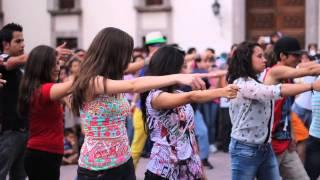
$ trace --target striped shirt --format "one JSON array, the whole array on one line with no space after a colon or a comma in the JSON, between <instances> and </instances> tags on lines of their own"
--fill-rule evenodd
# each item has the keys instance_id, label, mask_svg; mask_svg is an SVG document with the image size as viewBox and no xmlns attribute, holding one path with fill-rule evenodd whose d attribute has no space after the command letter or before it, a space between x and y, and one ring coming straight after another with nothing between
<instances>
[{"instance_id":1,"label":"striped shirt","mask_svg":"<svg viewBox=\"0 0 320 180\"><path fill-rule=\"evenodd\" d=\"M310 135L317 138L320 138L320 92L317 91L316 90L312 96L312 120L311 125L309 131Z\"/></svg>"}]
</instances>

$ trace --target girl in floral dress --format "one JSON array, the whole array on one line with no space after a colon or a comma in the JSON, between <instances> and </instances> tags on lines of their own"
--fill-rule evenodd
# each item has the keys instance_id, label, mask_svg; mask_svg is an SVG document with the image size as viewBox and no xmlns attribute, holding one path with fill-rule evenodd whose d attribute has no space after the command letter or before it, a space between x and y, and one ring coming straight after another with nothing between
<instances>
[{"instance_id":1,"label":"girl in floral dress","mask_svg":"<svg viewBox=\"0 0 320 180\"><path fill-rule=\"evenodd\" d=\"M143 94L142 97L143 112L150 135L151 139L154 143L151 153L150 161L147 166L147 171L145 174L145 180L167 180L183 180L204 179L204 173L202 169L201 162L198 152L194 129L194 111L189 103L196 102L203 102L212 100L213 98L220 97L234 98L237 93L237 87L233 85L228 86L224 88L199 91L183 92L177 89L179 88L173 85L164 88L152 90ZM172 46L166 46L159 49L152 58L149 66L148 75L159 76L172 74L181 72L184 62L184 52Z\"/></svg>"}]
</instances>

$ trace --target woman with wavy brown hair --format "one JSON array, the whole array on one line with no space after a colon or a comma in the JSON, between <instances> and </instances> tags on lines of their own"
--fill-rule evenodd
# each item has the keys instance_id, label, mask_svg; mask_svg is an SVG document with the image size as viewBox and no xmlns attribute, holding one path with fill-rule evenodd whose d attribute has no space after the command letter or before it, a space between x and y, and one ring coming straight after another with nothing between
<instances>
[{"instance_id":1,"label":"woman with wavy brown hair","mask_svg":"<svg viewBox=\"0 0 320 180\"><path fill-rule=\"evenodd\" d=\"M274 100L282 98L284 96L292 96L304 92L312 90L320 90L320 80L313 83L299 84L289 84L267 85L263 84L258 80L258 76L266 67L267 61L263 54L263 50L259 44L250 42L242 42L237 48L229 64L227 79L229 84L233 84L238 85L240 89L237 98L230 101L230 107L229 111L232 123L231 142L229 146L229 150L231 157L232 179L237 180L258 179L275 180L280 179L279 169L277 159L271 145L271 135L274 117Z\"/></svg>"}]
</instances>

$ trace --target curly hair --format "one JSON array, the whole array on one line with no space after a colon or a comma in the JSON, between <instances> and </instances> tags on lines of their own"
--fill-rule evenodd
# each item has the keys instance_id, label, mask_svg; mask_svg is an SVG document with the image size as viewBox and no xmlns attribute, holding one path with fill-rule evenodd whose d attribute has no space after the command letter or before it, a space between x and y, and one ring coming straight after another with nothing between
<instances>
[{"instance_id":1,"label":"curly hair","mask_svg":"<svg viewBox=\"0 0 320 180\"><path fill-rule=\"evenodd\" d=\"M231 59L228 65L228 69L227 80L229 84L233 83L233 81L241 77L247 78L250 77L256 80L258 79L257 74L254 70L252 64L252 56L254 52L254 48L257 47L262 47L258 44L253 42L249 42L245 41L240 44L239 45L231 58Z\"/></svg>"}]
</instances>

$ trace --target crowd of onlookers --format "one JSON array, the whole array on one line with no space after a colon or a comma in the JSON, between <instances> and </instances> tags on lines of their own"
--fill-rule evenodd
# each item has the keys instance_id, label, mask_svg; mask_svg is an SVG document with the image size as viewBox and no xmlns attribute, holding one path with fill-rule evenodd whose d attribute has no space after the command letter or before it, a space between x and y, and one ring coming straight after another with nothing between
<instances>
[{"instance_id":1,"label":"crowd of onlookers","mask_svg":"<svg viewBox=\"0 0 320 180\"><path fill-rule=\"evenodd\" d=\"M307 91L317 89L317 66L320 57L317 44L309 44L307 50L302 51L296 39L285 37L281 32L276 32L269 36L262 36L251 46L245 43L232 45L229 51L219 54L211 47L202 51L192 47L184 51L176 44L166 45L167 41L160 32L152 32L146 35L145 47L134 47L129 63L119 64L110 64L114 69L90 64L97 69L86 69L88 74L103 70L103 73L97 74L98 79L87 80L83 70L89 58L94 64L94 58L101 59L105 57L120 58L108 50L108 44L95 40L100 46L105 45L106 51L98 50L94 43L88 50L78 49L67 49L65 43L54 49L49 47L37 47L28 55L24 54L24 43L22 26L12 23L3 27L1 31L0 92L0 179L9 175L18 179L25 179L23 165L29 166L26 170L30 179L37 176L30 166L41 168L41 163L32 162L32 158L47 157L44 161L60 164L81 164L77 174L81 177L90 174L92 170L105 171L104 167L118 167L118 161L128 162L137 168L140 157L151 157L151 164L157 154L154 149L159 148L156 125L150 124L159 115L149 100L150 107L146 107L149 98L167 91L171 93L170 89L162 90L164 82L159 79L159 84L146 87L142 90L128 90L119 85L118 92L126 92L125 99L129 101L128 107L122 102L121 97L110 95L108 86L104 86L105 81L110 83L109 77L117 77L119 81L131 82L142 77L148 82L149 75L168 75L181 73L204 77L195 86L211 90L225 88L223 92L244 91L229 86L231 64L236 60L241 60L241 52L254 55L255 47L260 47L263 56L259 59L266 59L266 67L259 72L255 71L258 77L254 80L258 83L265 82L268 86L282 83L311 84L311 89L297 90L298 95L287 93L273 87L272 93L289 97L276 102L274 110L270 110L270 120L275 119L273 129L269 130L272 146L277 156L280 167L280 174L285 180L292 165L300 168L296 178L319 177L319 163L314 162L319 157L319 135L318 112L319 94ZM210 154L220 150L228 153L230 149L233 164L234 143L243 143L238 140L247 135L237 135L238 128L234 115L234 104L229 100L237 97L224 94L206 101L194 100L183 104L190 103L194 113L194 124L190 128L194 128L197 150L201 165L209 169L214 168L208 159ZM97 147L111 151L112 147L92 137L105 138L118 137L122 138L127 137L131 150L119 149L113 150L114 155L123 151L129 151L130 156L124 152L123 156L114 158L116 162L104 162L106 153L101 151L90 154ZM162 72L152 71L152 64L167 55L174 60L183 57L181 72ZM39 122L43 118L63 119L63 149L50 150L51 144L47 141L61 145L54 139L62 134L59 123ZM97 121L101 118L109 119L110 123L121 118L125 115L125 127L112 126L108 132L109 123ZM186 152L179 152L179 144L169 152L175 154L179 162L188 164L188 161L179 159ZM181 83L178 87L172 86L178 92L190 93L193 89ZM49 76L57 77L46 82L44 68L56 66ZM116 42L108 33L118 33L117 30L107 29L99 34ZM287 159L294 151L299 157L298 166ZM81 109L76 109L77 95L81 97L80 103L86 95L85 106L80 105ZM88 89L95 87L102 91L93 96L84 87ZM194 132L180 124L179 128L184 129L181 137ZM108 111L116 120L110 118L100 108L107 106L112 110ZM172 112L177 114L181 121L186 121L180 111L172 107ZM57 62L40 61L41 57L50 58L57 56ZM160 128L161 134L168 134L174 127ZM149 166L145 176L151 179L155 174ZM112 109L119 103L123 112L117 115L118 109ZM103 81L103 88L98 85L100 76L105 76ZM171 140L166 139L161 141L171 147ZM39 68L31 68L32 63L39 62ZM85 87L79 79L82 75L87 84ZM173 58L168 55L171 51L178 55ZM247 124L248 135L252 127ZM180 171L183 172L183 165L179 164ZM174 178L173 172L165 172ZM156 88L161 92L148 91ZM244 116L248 116L253 109L249 110ZM189 146L182 143L185 147L187 152ZM99 107L88 103L97 103ZM124 136L122 129L127 130ZM167 64L158 64L164 66L171 66ZM192 136L188 141L192 144ZM264 113L259 109L258 114ZM97 160L92 163L91 158ZM127 147L123 144L118 147ZM111 96L117 100L109 99ZM103 163L107 164L101 169ZM199 178L197 172L194 176ZM146 95L141 92L151 93ZM109 104L103 104L102 100ZM258 139L259 135L253 135ZM83 143L85 147L81 150Z\"/></svg>"}]
</instances>

